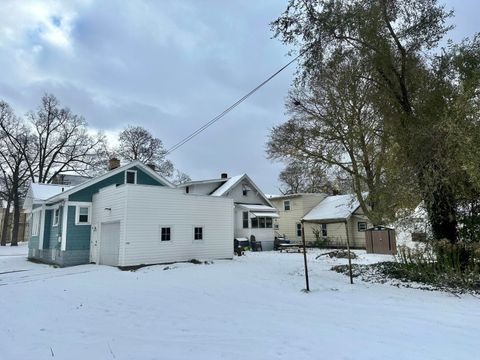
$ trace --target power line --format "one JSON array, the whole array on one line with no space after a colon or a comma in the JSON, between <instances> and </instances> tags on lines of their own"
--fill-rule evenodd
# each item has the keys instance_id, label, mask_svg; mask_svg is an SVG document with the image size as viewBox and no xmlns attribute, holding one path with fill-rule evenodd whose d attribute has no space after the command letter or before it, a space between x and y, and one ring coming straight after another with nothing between
<instances>
[{"instance_id":1,"label":"power line","mask_svg":"<svg viewBox=\"0 0 480 360\"><path fill-rule=\"evenodd\" d=\"M300 57L302 53L301 53L290 61L261 83L226 109L186 137L167 150L166 155L170 154L177 149L182 146L205 130L212 125L218 121L235 108L252 95L271 80L295 61Z\"/></svg>"}]
</instances>

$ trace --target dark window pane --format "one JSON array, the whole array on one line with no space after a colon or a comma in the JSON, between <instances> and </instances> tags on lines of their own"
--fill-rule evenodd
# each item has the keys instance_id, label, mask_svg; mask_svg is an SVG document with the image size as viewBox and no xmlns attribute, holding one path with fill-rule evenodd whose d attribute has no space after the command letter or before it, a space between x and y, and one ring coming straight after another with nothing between
<instances>
[{"instance_id":1,"label":"dark window pane","mask_svg":"<svg viewBox=\"0 0 480 360\"><path fill-rule=\"evenodd\" d=\"M264 217L260 217L259 220L259 228L265 228L265 219Z\"/></svg>"},{"instance_id":2,"label":"dark window pane","mask_svg":"<svg viewBox=\"0 0 480 360\"><path fill-rule=\"evenodd\" d=\"M327 237L327 224L323 224L321 225L322 227L322 235L323 237Z\"/></svg>"},{"instance_id":3,"label":"dark window pane","mask_svg":"<svg viewBox=\"0 0 480 360\"><path fill-rule=\"evenodd\" d=\"M243 228L248 228L248 212L243 212Z\"/></svg>"},{"instance_id":4,"label":"dark window pane","mask_svg":"<svg viewBox=\"0 0 480 360\"><path fill-rule=\"evenodd\" d=\"M272 228L272 224L273 224L272 218L267 217L266 220L266 228Z\"/></svg>"},{"instance_id":5,"label":"dark window pane","mask_svg":"<svg viewBox=\"0 0 480 360\"><path fill-rule=\"evenodd\" d=\"M251 220L251 224L252 228L258 228L258 218L252 218Z\"/></svg>"},{"instance_id":6,"label":"dark window pane","mask_svg":"<svg viewBox=\"0 0 480 360\"><path fill-rule=\"evenodd\" d=\"M79 222L84 223L88 223L88 215L79 215Z\"/></svg>"},{"instance_id":7,"label":"dark window pane","mask_svg":"<svg viewBox=\"0 0 480 360\"><path fill-rule=\"evenodd\" d=\"M201 227L195 227L194 235L194 239L197 240L202 240L203 238L203 228Z\"/></svg>"},{"instance_id":8,"label":"dark window pane","mask_svg":"<svg viewBox=\"0 0 480 360\"><path fill-rule=\"evenodd\" d=\"M171 237L170 228L168 227L161 229L161 241L170 241Z\"/></svg>"},{"instance_id":9,"label":"dark window pane","mask_svg":"<svg viewBox=\"0 0 480 360\"><path fill-rule=\"evenodd\" d=\"M126 182L129 184L134 184L135 182L135 173L130 171L127 171L126 178Z\"/></svg>"},{"instance_id":10,"label":"dark window pane","mask_svg":"<svg viewBox=\"0 0 480 360\"><path fill-rule=\"evenodd\" d=\"M298 224L296 224L296 232L298 237L301 237L302 235L302 227L300 223Z\"/></svg>"}]
</instances>

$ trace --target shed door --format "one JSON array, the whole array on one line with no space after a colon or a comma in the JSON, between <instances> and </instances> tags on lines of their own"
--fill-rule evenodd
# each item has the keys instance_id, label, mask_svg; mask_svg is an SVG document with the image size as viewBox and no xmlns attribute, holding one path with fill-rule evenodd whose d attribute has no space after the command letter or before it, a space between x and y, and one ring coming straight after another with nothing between
<instances>
[{"instance_id":1,"label":"shed door","mask_svg":"<svg viewBox=\"0 0 480 360\"><path fill-rule=\"evenodd\" d=\"M100 254L99 264L115 266L118 266L119 254L120 225L120 222L113 222L109 223L102 223L101 226Z\"/></svg>"}]
</instances>

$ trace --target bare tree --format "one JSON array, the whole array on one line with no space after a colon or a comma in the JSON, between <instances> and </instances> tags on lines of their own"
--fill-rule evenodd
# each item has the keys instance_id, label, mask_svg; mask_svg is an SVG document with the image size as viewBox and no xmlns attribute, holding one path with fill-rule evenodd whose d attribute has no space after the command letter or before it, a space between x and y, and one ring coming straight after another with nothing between
<instances>
[{"instance_id":1,"label":"bare tree","mask_svg":"<svg viewBox=\"0 0 480 360\"><path fill-rule=\"evenodd\" d=\"M180 185L187 182L191 181L191 179L189 175L178 170L176 170L175 173L175 175L173 179L173 183L176 185Z\"/></svg>"},{"instance_id":2,"label":"bare tree","mask_svg":"<svg viewBox=\"0 0 480 360\"><path fill-rule=\"evenodd\" d=\"M2 194L7 203L1 235L1 241L0 243L3 247L7 241L10 219L10 207L13 202L13 224L11 242L11 246L17 246L18 240L21 201L25 191L26 184L29 179L29 170L25 156L30 139L28 130L22 122L14 116L13 112L8 104L2 101L0 105L0 174L2 186Z\"/></svg>"},{"instance_id":3,"label":"bare tree","mask_svg":"<svg viewBox=\"0 0 480 360\"><path fill-rule=\"evenodd\" d=\"M138 126L128 126L119 134L119 145L117 152L121 159L128 161L138 160L146 164L154 165L156 170L164 176L170 178L173 174L174 168L172 162L166 159L166 151L163 146L162 142L159 138L155 138L149 131L142 127Z\"/></svg>"},{"instance_id":4,"label":"bare tree","mask_svg":"<svg viewBox=\"0 0 480 360\"><path fill-rule=\"evenodd\" d=\"M31 179L36 182L49 183L61 172L72 171L83 175L95 170L101 164L105 163L104 143L105 139L102 134L90 135L87 129L87 123L83 117L75 114L68 108L62 108L56 97L51 94L45 94L37 111L28 113L27 117L33 129L33 140L26 151L34 156L24 156L27 160Z\"/></svg>"}]
</instances>

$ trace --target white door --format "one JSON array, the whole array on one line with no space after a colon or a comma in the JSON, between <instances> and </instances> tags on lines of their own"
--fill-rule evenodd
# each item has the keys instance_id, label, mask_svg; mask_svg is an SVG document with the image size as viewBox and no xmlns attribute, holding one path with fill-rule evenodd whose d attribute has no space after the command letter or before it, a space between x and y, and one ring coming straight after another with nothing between
<instances>
[{"instance_id":1,"label":"white door","mask_svg":"<svg viewBox=\"0 0 480 360\"><path fill-rule=\"evenodd\" d=\"M100 251L100 255L99 264L115 266L118 266L119 256L119 250L120 228L120 222L112 222L108 223L102 223L101 226Z\"/></svg>"}]
</instances>

